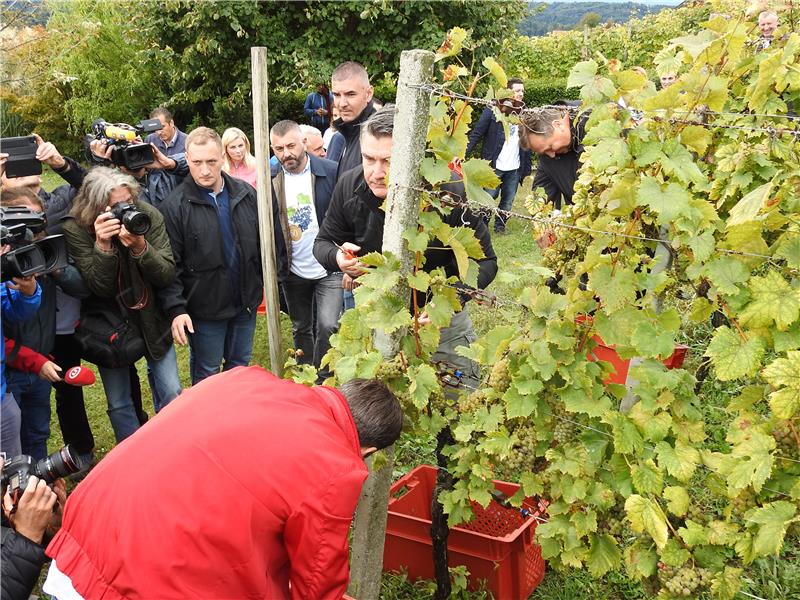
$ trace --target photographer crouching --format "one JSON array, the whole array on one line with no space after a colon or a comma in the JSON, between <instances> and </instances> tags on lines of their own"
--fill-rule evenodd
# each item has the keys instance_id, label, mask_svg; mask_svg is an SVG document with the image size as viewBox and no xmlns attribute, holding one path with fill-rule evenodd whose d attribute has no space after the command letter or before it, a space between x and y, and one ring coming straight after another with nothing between
<instances>
[{"instance_id":1,"label":"photographer crouching","mask_svg":"<svg viewBox=\"0 0 800 600\"><path fill-rule=\"evenodd\" d=\"M66 488L62 479L54 480L52 488L48 486L47 473L43 476L37 469L26 478L23 490L20 486L19 476L13 464L5 464L4 458L0 458L0 469L3 473L2 501L3 505L2 544L2 600L27 600L38 580L41 569L47 559L44 549L60 525L63 506L66 501ZM18 456L10 462L14 463L30 457ZM16 480L8 486L7 475Z\"/></svg>"},{"instance_id":2,"label":"photographer crouching","mask_svg":"<svg viewBox=\"0 0 800 600\"><path fill-rule=\"evenodd\" d=\"M160 211L145 202L137 202L140 186L130 175L105 167L95 167L86 177L63 227L70 254L92 295L83 305L80 324L76 332L85 358L98 366L108 403L108 413L118 443L140 427L132 400L129 367L144 356L153 375L153 399L157 412L181 392L176 356L172 342L170 324L158 301L156 291L172 282L175 276L175 263Z\"/></svg>"}]
</instances>

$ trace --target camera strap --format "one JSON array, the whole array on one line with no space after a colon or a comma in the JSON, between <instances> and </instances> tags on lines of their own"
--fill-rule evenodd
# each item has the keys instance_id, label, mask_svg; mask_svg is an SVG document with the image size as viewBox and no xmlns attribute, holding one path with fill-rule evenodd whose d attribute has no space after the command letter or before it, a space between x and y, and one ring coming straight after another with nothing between
<instances>
[{"instance_id":1,"label":"camera strap","mask_svg":"<svg viewBox=\"0 0 800 600\"><path fill-rule=\"evenodd\" d=\"M139 311L147 306L150 298L149 289L147 283L141 275L135 266L131 271L131 278L138 277L142 290L141 296L130 306L125 299L124 277L123 268L123 254L121 251L120 255L121 259L118 263L117 281L120 300L125 309ZM133 285L127 287L133 291ZM125 252L127 252L127 248L124 248Z\"/></svg>"}]
</instances>

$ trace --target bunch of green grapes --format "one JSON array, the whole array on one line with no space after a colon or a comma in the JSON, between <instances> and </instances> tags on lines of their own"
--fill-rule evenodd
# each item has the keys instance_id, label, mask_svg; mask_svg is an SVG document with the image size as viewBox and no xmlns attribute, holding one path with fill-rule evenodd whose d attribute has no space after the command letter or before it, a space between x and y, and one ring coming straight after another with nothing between
<instances>
[{"instance_id":1,"label":"bunch of green grapes","mask_svg":"<svg viewBox=\"0 0 800 600\"><path fill-rule=\"evenodd\" d=\"M486 390L476 390L460 401L458 408L459 412L463 414L469 413L473 413L482 408L487 406L489 399L489 392Z\"/></svg>"},{"instance_id":2,"label":"bunch of green grapes","mask_svg":"<svg viewBox=\"0 0 800 600\"><path fill-rule=\"evenodd\" d=\"M668 566L663 563L659 563L659 568L658 577L665 589L671 594L676 597L694 597L698 588L710 587L712 579L712 574L709 570L686 565L678 569Z\"/></svg>"},{"instance_id":3,"label":"bunch of green grapes","mask_svg":"<svg viewBox=\"0 0 800 600\"><path fill-rule=\"evenodd\" d=\"M532 469L536 450L537 441L535 429L531 426L523 425L517 427L514 431L518 439L511 452L508 457L500 464L496 467L496 474L500 479L515 480L521 472L527 471Z\"/></svg>"},{"instance_id":4,"label":"bunch of green grapes","mask_svg":"<svg viewBox=\"0 0 800 600\"><path fill-rule=\"evenodd\" d=\"M504 357L493 364L489 377L489 385L502 393L506 391L510 385L511 381L511 377L509 369L510 362L508 358Z\"/></svg>"},{"instance_id":5,"label":"bunch of green grapes","mask_svg":"<svg viewBox=\"0 0 800 600\"><path fill-rule=\"evenodd\" d=\"M577 434L577 429L574 424L556 417L553 432L553 440L558 445L563 445L574 440Z\"/></svg>"},{"instance_id":6,"label":"bunch of green grapes","mask_svg":"<svg viewBox=\"0 0 800 600\"><path fill-rule=\"evenodd\" d=\"M604 520L599 523L598 528L598 532L610 535L615 538L620 542L631 533L625 521L625 515L623 507L619 505L609 510L604 516Z\"/></svg>"},{"instance_id":7,"label":"bunch of green grapes","mask_svg":"<svg viewBox=\"0 0 800 600\"><path fill-rule=\"evenodd\" d=\"M709 517L709 513L701 507L696 504L692 504L689 508L686 515L687 519L699 524L703 524L707 523Z\"/></svg>"},{"instance_id":8,"label":"bunch of green grapes","mask_svg":"<svg viewBox=\"0 0 800 600\"><path fill-rule=\"evenodd\" d=\"M747 489L742 491L739 495L731 500L731 507L736 514L743 514L756 506L756 498L754 493L751 490Z\"/></svg>"},{"instance_id":9,"label":"bunch of green grapes","mask_svg":"<svg viewBox=\"0 0 800 600\"><path fill-rule=\"evenodd\" d=\"M787 421L773 428L772 434L776 441L777 445L777 452L782 455L789 457L792 457L798 454L798 446L788 422Z\"/></svg>"},{"instance_id":10,"label":"bunch of green grapes","mask_svg":"<svg viewBox=\"0 0 800 600\"><path fill-rule=\"evenodd\" d=\"M378 366L375 374L375 378L385 381L391 379L402 376L405 372L405 369L399 355L397 355L391 360L382 360Z\"/></svg>"}]
</instances>

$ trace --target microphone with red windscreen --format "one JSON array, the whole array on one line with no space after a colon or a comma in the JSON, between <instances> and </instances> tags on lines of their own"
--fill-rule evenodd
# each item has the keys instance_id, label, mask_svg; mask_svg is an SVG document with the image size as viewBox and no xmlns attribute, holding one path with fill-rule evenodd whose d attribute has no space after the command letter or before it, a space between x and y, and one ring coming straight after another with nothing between
<instances>
[{"instance_id":1,"label":"microphone with red windscreen","mask_svg":"<svg viewBox=\"0 0 800 600\"><path fill-rule=\"evenodd\" d=\"M68 370L68 371L64 377L64 382L71 385L78 386L85 386L94 384L96 380L94 373L88 368L81 366L76 366Z\"/></svg>"}]
</instances>

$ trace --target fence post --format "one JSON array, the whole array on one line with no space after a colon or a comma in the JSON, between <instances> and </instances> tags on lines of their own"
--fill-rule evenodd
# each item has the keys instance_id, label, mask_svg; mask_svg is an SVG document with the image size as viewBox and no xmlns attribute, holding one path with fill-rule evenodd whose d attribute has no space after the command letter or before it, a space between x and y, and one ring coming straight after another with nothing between
<instances>
[{"instance_id":1,"label":"fence post","mask_svg":"<svg viewBox=\"0 0 800 600\"><path fill-rule=\"evenodd\" d=\"M268 92L267 49L263 47L251 47L252 91L253 102L254 146L257 169L257 194L259 229L264 286L270 358L270 370L279 377L283 374L284 360L280 321L280 311L272 207L272 188L269 167L270 154L269 145Z\"/></svg>"},{"instance_id":2,"label":"fence post","mask_svg":"<svg viewBox=\"0 0 800 600\"><path fill-rule=\"evenodd\" d=\"M419 193L411 189L420 186L419 166L424 157L430 108L430 99L428 94L411 86L429 83L433 73L434 53L422 50L402 51L397 91L397 101L393 132L392 152L383 240L383 251L388 251L400 258L402 274L410 273L413 268L413 255L407 249L402 236L403 231L418 222ZM364 485L356 514L352 548L349 594L360 600L377 600L379 596L389 491L394 460L394 450L392 446L386 452L388 463L378 471L372 471ZM375 347L387 357L393 357L399 349L400 334L389 336L376 332L374 341ZM392 292L402 297L410 297L410 290L403 278Z\"/></svg>"}]
</instances>

